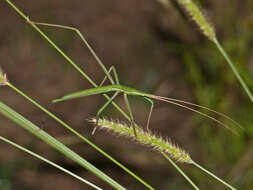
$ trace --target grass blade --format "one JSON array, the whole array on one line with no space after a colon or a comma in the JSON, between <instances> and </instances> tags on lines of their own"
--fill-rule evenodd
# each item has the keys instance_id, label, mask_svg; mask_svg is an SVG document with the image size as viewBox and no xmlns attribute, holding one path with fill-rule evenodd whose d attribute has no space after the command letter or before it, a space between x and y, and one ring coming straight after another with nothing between
<instances>
[{"instance_id":1,"label":"grass blade","mask_svg":"<svg viewBox=\"0 0 253 190\"><path fill-rule=\"evenodd\" d=\"M90 182L75 174L68 170L53 162L29 150L24 147L21 146L17 144L12 141L9 140L4 137L0 136L0 140L1 140L21 150L41 160L58 169L62 171L67 174L71 175L73 177L94 188L94 189L101 190L103 190Z\"/></svg>"},{"instance_id":2,"label":"grass blade","mask_svg":"<svg viewBox=\"0 0 253 190\"><path fill-rule=\"evenodd\" d=\"M104 181L109 184L116 189L121 190L125 190L125 188L123 187L111 178L102 172L87 161L71 150L63 144L50 135L44 131L15 111L6 105L2 102L0 102L0 113L25 129L43 141L63 154L86 169L91 172Z\"/></svg>"}]
</instances>

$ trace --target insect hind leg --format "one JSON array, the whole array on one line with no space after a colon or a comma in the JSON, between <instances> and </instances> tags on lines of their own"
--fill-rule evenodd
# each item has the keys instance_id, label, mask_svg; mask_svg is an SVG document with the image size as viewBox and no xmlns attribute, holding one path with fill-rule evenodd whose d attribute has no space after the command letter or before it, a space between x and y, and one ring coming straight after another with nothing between
<instances>
[{"instance_id":1,"label":"insect hind leg","mask_svg":"<svg viewBox=\"0 0 253 190\"><path fill-rule=\"evenodd\" d=\"M136 128L132 112L128 99L128 98L126 93L122 94L124 95L125 104L126 104L130 117L131 122L131 126L132 126L135 137L137 138Z\"/></svg>"},{"instance_id":2,"label":"insect hind leg","mask_svg":"<svg viewBox=\"0 0 253 190\"><path fill-rule=\"evenodd\" d=\"M146 130L149 131L149 128L151 117L153 110L154 104L153 100L152 100L149 98L143 97L149 102L150 102L151 105L149 113L147 122L146 126Z\"/></svg>"}]
</instances>

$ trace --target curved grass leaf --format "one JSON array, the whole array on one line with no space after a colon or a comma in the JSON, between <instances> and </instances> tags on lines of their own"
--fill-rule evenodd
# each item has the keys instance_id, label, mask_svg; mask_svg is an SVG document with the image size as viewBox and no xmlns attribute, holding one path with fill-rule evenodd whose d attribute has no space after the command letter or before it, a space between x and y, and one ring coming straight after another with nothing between
<instances>
[{"instance_id":1,"label":"curved grass leaf","mask_svg":"<svg viewBox=\"0 0 253 190\"><path fill-rule=\"evenodd\" d=\"M72 160L95 175L116 189L121 190L125 190L125 188L123 187L111 178L91 164L76 153L71 150L63 144L47 133L28 120L18 113L6 105L2 102L0 102L0 113L25 129L46 143L63 154L68 158Z\"/></svg>"}]
</instances>

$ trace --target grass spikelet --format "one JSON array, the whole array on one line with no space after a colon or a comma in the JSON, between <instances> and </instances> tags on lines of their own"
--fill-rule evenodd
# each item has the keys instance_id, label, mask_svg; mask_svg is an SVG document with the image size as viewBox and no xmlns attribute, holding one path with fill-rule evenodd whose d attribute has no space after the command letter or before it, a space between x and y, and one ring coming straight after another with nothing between
<instances>
[{"instance_id":1,"label":"grass spikelet","mask_svg":"<svg viewBox=\"0 0 253 190\"><path fill-rule=\"evenodd\" d=\"M136 127L136 131L137 137L136 139L133 128L124 123L120 123L119 121L110 120L104 119L106 118L100 119L93 118L89 121L95 124L97 124L100 129L104 129L110 132L112 132L120 136L124 136L135 140L140 143L153 148L154 149L162 153L167 153L170 157L174 159L178 162L192 164L193 162L188 153L182 149L177 145L173 143L169 139L165 140L160 136L155 135L150 132L145 132L142 128L138 127Z\"/></svg>"},{"instance_id":2,"label":"grass spikelet","mask_svg":"<svg viewBox=\"0 0 253 190\"><path fill-rule=\"evenodd\" d=\"M191 0L177 0L177 1L186 11L196 23L200 28L200 29L206 37L207 37L211 40L214 41L216 40L216 36L214 28L212 26L207 20L196 4Z\"/></svg>"},{"instance_id":3,"label":"grass spikelet","mask_svg":"<svg viewBox=\"0 0 253 190\"><path fill-rule=\"evenodd\" d=\"M191 158L187 152L174 143L172 143L170 139L165 140L160 136L155 135L150 132L151 131L146 132L141 128L137 126L136 127L136 131L137 139L135 136L133 128L128 126L127 124L119 122L120 121L109 120L104 118L100 118L97 120L96 118L92 118L88 120L101 129L103 129L109 132L113 132L119 136L124 136L132 139L144 145L151 147L156 150L160 152L162 155L167 154L164 156L168 159L172 158L178 162L191 164L198 168L215 179L223 184L232 190L236 190L236 188L235 188L223 180L194 161ZM195 187L195 183L194 185L190 180L190 183ZM184 175L186 174L181 174L186 178L188 177ZM168 155L169 157L166 156Z\"/></svg>"},{"instance_id":4,"label":"grass spikelet","mask_svg":"<svg viewBox=\"0 0 253 190\"><path fill-rule=\"evenodd\" d=\"M6 72L5 74L1 68L0 66L0 86L7 85L7 81L8 83Z\"/></svg>"}]
</instances>

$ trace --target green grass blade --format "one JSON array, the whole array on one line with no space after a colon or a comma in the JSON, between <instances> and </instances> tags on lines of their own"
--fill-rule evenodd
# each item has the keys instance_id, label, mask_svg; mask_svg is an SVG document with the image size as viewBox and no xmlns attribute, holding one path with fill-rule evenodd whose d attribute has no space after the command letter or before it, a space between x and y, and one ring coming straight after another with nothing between
<instances>
[{"instance_id":1,"label":"green grass blade","mask_svg":"<svg viewBox=\"0 0 253 190\"><path fill-rule=\"evenodd\" d=\"M89 171L91 172L104 181L109 184L116 189L122 190L126 189L123 187L111 178L102 172L84 159L60 142L50 135L44 131L42 130L31 122L15 111L6 105L2 102L0 102L0 113L25 129L40 139L60 152Z\"/></svg>"},{"instance_id":2,"label":"green grass blade","mask_svg":"<svg viewBox=\"0 0 253 190\"><path fill-rule=\"evenodd\" d=\"M41 160L56 168L73 177L94 188L94 189L101 190L103 190L90 182L77 175L70 171L51 161L29 150L24 147L21 146L17 144L12 141L9 140L4 137L0 136L0 140L1 140L21 150Z\"/></svg>"}]
</instances>

